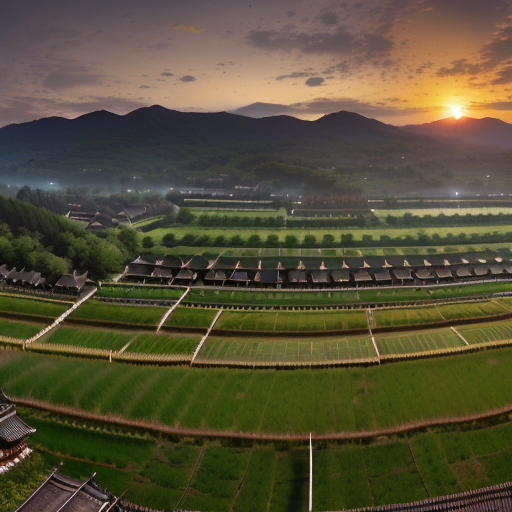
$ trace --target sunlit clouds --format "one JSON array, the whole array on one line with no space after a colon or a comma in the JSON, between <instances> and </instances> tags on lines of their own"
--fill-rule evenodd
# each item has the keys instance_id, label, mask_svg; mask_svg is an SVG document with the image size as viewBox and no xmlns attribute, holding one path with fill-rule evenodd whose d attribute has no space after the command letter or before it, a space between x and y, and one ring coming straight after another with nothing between
<instances>
[{"instance_id":1,"label":"sunlit clouds","mask_svg":"<svg viewBox=\"0 0 512 512\"><path fill-rule=\"evenodd\" d=\"M92 108L105 108L121 114L139 106L157 104L177 110L210 111L231 111L254 116L286 114L311 119L338 110L351 110L393 124L423 123L452 115L451 106L463 105L463 115L478 117L491 116L512 123L512 0L321 0L314 2L295 0L244 2L237 0L188 0L149 0L143 4L135 0L74 2L28 0L0 3L0 125L53 115L71 117L88 112Z\"/></svg>"}]
</instances>

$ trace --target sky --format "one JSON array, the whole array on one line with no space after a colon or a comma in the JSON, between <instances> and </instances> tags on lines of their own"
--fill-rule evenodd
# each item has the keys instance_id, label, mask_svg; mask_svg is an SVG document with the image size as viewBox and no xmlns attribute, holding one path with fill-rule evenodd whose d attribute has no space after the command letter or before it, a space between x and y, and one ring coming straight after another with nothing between
<instances>
[{"instance_id":1,"label":"sky","mask_svg":"<svg viewBox=\"0 0 512 512\"><path fill-rule=\"evenodd\" d=\"M512 0L116 0L0 0L0 126L52 116L71 118L102 109L121 114L155 103L174 110L202 112L230 111L256 117L284 114L310 120L345 109L394 125L423 123L450 116L451 108L459 105L464 115L480 118L493 117L512 123Z\"/></svg>"}]
</instances>

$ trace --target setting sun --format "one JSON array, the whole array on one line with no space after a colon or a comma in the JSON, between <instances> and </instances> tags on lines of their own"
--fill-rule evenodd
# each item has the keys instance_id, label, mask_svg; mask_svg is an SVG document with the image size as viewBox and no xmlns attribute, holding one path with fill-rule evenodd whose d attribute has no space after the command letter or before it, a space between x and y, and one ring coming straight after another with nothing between
<instances>
[{"instance_id":1,"label":"setting sun","mask_svg":"<svg viewBox=\"0 0 512 512\"><path fill-rule=\"evenodd\" d=\"M456 105L451 107L451 115L457 120L461 118L463 114L461 107L458 105Z\"/></svg>"}]
</instances>

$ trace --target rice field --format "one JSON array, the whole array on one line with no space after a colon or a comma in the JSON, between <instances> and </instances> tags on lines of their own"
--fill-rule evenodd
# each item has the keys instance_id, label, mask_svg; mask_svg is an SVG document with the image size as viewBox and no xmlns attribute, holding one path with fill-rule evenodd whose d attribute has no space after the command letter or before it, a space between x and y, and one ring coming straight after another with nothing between
<instances>
[{"instance_id":1,"label":"rice field","mask_svg":"<svg viewBox=\"0 0 512 512\"><path fill-rule=\"evenodd\" d=\"M424 352L441 349L447 349L465 346L461 339L449 328L443 329L418 331L407 334L397 334L379 335L375 336L380 355L399 354L405 354L419 352Z\"/></svg>"},{"instance_id":2,"label":"rice field","mask_svg":"<svg viewBox=\"0 0 512 512\"><path fill-rule=\"evenodd\" d=\"M152 325L156 326L160 321L168 309L164 307L150 306L120 305L100 302L98 301L90 300L84 303L71 314L69 318L73 319L88 320L96 322L129 324L136 325Z\"/></svg>"},{"instance_id":3,"label":"rice field","mask_svg":"<svg viewBox=\"0 0 512 512\"><path fill-rule=\"evenodd\" d=\"M218 309L205 309L187 308L179 306L178 305L168 317L164 325L171 327L198 328L205 329L209 328L215 317L218 312Z\"/></svg>"},{"instance_id":4,"label":"rice field","mask_svg":"<svg viewBox=\"0 0 512 512\"><path fill-rule=\"evenodd\" d=\"M141 334L134 339L127 348L125 352L135 353L158 354L192 354L199 343L201 339L201 335L172 334L161 333L157 334Z\"/></svg>"},{"instance_id":5,"label":"rice field","mask_svg":"<svg viewBox=\"0 0 512 512\"><path fill-rule=\"evenodd\" d=\"M124 333L102 329L84 328L62 326L56 329L55 332L45 339L45 343L61 345L70 345L95 349L111 350L115 351L119 350L129 342L133 338L133 334L128 333Z\"/></svg>"},{"instance_id":6,"label":"rice field","mask_svg":"<svg viewBox=\"0 0 512 512\"><path fill-rule=\"evenodd\" d=\"M215 330L251 331L258 332L313 332L363 329L367 327L365 310L338 310L336 311L302 311L298 312L280 311L276 312L258 311L224 311L215 325Z\"/></svg>"},{"instance_id":7,"label":"rice field","mask_svg":"<svg viewBox=\"0 0 512 512\"><path fill-rule=\"evenodd\" d=\"M1 507L11 493L3 490L29 480L36 469L45 476L62 461L64 474L85 480L97 471L96 483L133 503L162 510L186 509L244 512L259 512L263 510L304 512L308 511L309 449L299 447L283 450L273 446L224 446L214 442L194 443L188 439L177 443L165 440L128 434L103 426L75 421L55 422L53 418L27 410L22 410L23 419L38 431L30 437L30 444L37 450L29 459L3 476L0 482L0 508L11 511L13 507ZM509 462L512 455L512 424L507 424L471 431L413 433L408 439L377 440L369 444L351 444L327 448L313 442L313 506L318 512L410 501L435 496L460 492L512 480L512 468ZM25 491L27 495L34 489L33 484Z\"/></svg>"},{"instance_id":8,"label":"rice field","mask_svg":"<svg viewBox=\"0 0 512 512\"><path fill-rule=\"evenodd\" d=\"M508 320L509 321L496 322L459 327L458 330L468 343L473 344L493 342L495 341L512 340L512 321Z\"/></svg>"},{"instance_id":9,"label":"rice field","mask_svg":"<svg viewBox=\"0 0 512 512\"><path fill-rule=\"evenodd\" d=\"M31 322L25 322L10 320L0 317L0 336L5 336L15 338L23 339L27 339L35 335L45 327L45 324L41 323Z\"/></svg>"},{"instance_id":10,"label":"rice field","mask_svg":"<svg viewBox=\"0 0 512 512\"><path fill-rule=\"evenodd\" d=\"M0 312L5 313L10 313L45 317L53 319L58 317L73 305L71 302L68 304L57 302L38 300L31 298L26 298L12 297L4 295L0 295Z\"/></svg>"},{"instance_id":11,"label":"rice field","mask_svg":"<svg viewBox=\"0 0 512 512\"><path fill-rule=\"evenodd\" d=\"M315 338L285 339L281 338L238 338L209 336L201 348L196 361L203 360L216 360L246 363L266 363L273 362L277 363L296 362L327 362L331 361L367 359L376 356L370 337Z\"/></svg>"},{"instance_id":12,"label":"rice field","mask_svg":"<svg viewBox=\"0 0 512 512\"><path fill-rule=\"evenodd\" d=\"M31 397L84 410L160 422L169 425L191 428L283 433L325 433L391 427L419 420L444 417L453 417L486 411L512 403L512 380L510 376L512 349L506 348L444 358L428 359L377 366L311 370L301 369L290 371L240 369L138 366L17 352L0 352L0 373L4 391L14 397Z\"/></svg>"}]
</instances>

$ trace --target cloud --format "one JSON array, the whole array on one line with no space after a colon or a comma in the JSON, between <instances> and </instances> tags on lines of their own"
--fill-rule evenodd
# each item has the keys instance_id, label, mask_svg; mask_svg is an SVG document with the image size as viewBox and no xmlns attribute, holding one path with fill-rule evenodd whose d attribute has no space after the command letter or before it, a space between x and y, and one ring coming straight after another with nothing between
<instances>
[{"instance_id":1,"label":"cloud","mask_svg":"<svg viewBox=\"0 0 512 512\"><path fill-rule=\"evenodd\" d=\"M512 58L512 26L509 25L500 29L500 30L495 33L493 40L484 45L481 54L487 66L493 66L507 61Z\"/></svg>"},{"instance_id":2,"label":"cloud","mask_svg":"<svg viewBox=\"0 0 512 512\"><path fill-rule=\"evenodd\" d=\"M502 85L512 83L512 64L510 65L505 67L499 70L496 74L496 78L491 81L492 86L493 85Z\"/></svg>"},{"instance_id":3,"label":"cloud","mask_svg":"<svg viewBox=\"0 0 512 512\"><path fill-rule=\"evenodd\" d=\"M197 29L197 28L193 26L179 25L174 25L172 28L176 30L184 31L198 34L203 32L207 29Z\"/></svg>"},{"instance_id":4,"label":"cloud","mask_svg":"<svg viewBox=\"0 0 512 512\"><path fill-rule=\"evenodd\" d=\"M321 86L324 82L324 78L320 77L312 77L307 80L306 80L305 84L310 87L314 87Z\"/></svg>"},{"instance_id":5,"label":"cloud","mask_svg":"<svg viewBox=\"0 0 512 512\"><path fill-rule=\"evenodd\" d=\"M138 88L143 89L148 89L151 87L146 85L142 85Z\"/></svg>"},{"instance_id":6,"label":"cloud","mask_svg":"<svg viewBox=\"0 0 512 512\"><path fill-rule=\"evenodd\" d=\"M185 75L180 78L180 81L184 83L188 83L196 81L196 79L194 76L190 75Z\"/></svg>"},{"instance_id":7,"label":"cloud","mask_svg":"<svg viewBox=\"0 0 512 512\"><path fill-rule=\"evenodd\" d=\"M481 70L481 65L469 63L467 59L463 58L451 62L452 66L448 68L449 67L442 67L436 72L436 76L441 77L453 76L466 75L474 75L478 74Z\"/></svg>"},{"instance_id":8,"label":"cloud","mask_svg":"<svg viewBox=\"0 0 512 512\"><path fill-rule=\"evenodd\" d=\"M170 72L163 72L162 71L161 76L171 77L175 75L174 74Z\"/></svg>"},{"instance_id":9,"label":"cloud","mask_svg":"<svg viewBox=\"0 0 512 512\"><path fill-rule=\"evenodd\" d=\"M247 37L247 42L254 47L274 51L286 51L297 50L309 54L332 54L336 55L359 54L366 56L373 56L377 54L386 54L392 49L393 43L390 39L378 34L364 34L356 36L352 34L344 27L339 27L335 32L318 32L309 34L305 32L291 32L285 33L274 30L252 30Z\"/></svg>"},{"instance_id":10,"label":"cloud","mask_svg":"<svg viewBox=\"0 0 512 512\"><path fill-rule=\"evenodd\" d=\"M332 12L327 12L317 17L320 22L326 26L334 26L338 24L339 20L338 15Z\"/></svg>"},{"instance_id":11,"label":"cloud","mask_svg":"<svg viewBox=\"0 0 512 512\"><path fill-rule=\"evenodd\" d=\"M471 106L472 109L491 110L512 111L512 101L496 101L498 102L478 103L472 103Z\"/></svg>"},{"instance_id":12,"label":"cloud","mask_svg":"<svg viewBox=\"0 0 512 512\"><path fill-rule=\"evenodd\" d=\"M274 80L279 81L286 79L291 79L302 78L311 76L311 72L293 72L291 73L277 76Z\"/></svg>"},{"instance_id":13,"label":"cloud","mask_svg":"<svg viewBox=\"0 0 512 512\"><path fill-rule=\"evenodd\" d=\"M76 87L87 86L102 85L102 75L88 72L84 68L74 67L70 67L67 69L61 69L50 72L43 81L42 85L44 88L56 90L61 89L67 89Z\"/></svg>"}]
</instances>

